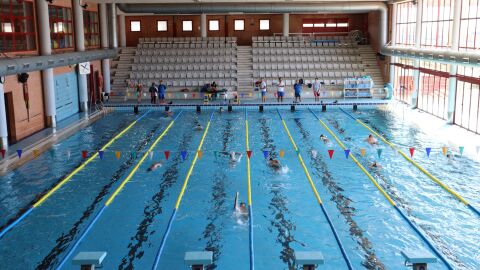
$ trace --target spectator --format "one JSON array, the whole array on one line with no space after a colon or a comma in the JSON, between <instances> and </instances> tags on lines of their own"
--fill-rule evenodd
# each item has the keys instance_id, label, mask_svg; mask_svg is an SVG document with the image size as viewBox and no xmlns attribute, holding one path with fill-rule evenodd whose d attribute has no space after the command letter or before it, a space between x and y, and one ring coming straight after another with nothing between
<instances>
[{"instance_id":1,"label":"spectator","mask_svg":"<svg viewBox=\"0 0 480 270\"><path fill-rule=\"evenodd\" d=\"M151 104L156 104L156 99L158 94L158 90L156 86L155 87L155 83L152 83L151 88L150 86L149 90L151 97Z\"/></svg>"},{"instance_id":2,"label":"spectator","mask_svg":"<svg viewBox=\"0 0 480 270\"><path fill-rule=\"evenodd\" d=\"M279 77L277 85L277 102L283 102L284 93L285 87L285 83L281 80L283 79Z\"/></svg>"},{"instance_id":3,"label":"spectator","mask_svg":"<svg viewBox=\"0 0 480 270\"><path fill-rule=\"evenodd\" d=\"M294 86L293 86L295 94L295 101L293 102L301 102L301 96L302 86L299 81L300 80L296 80Z\"/></svg>"},{"instance_id":4,"label":"spectator","mask_svg":"<svg viewBox=\"0 0 480 270\"><path fill-rule=\"evenodd\" d=\"M261 80L260 87L262 99L262 102L266 102L267 86L267 85L263 78Z\"/></svg>"},{"instance_id":5,"label":"spectator","mask_svg":"<svg viewBox=\"0 0 480 270\"><path fill-rule=\"evenodd\" d=\"M163 82L163 80L160 80L158 88L159 100L160 103L163 103L165 98L166 86Z\"/></svg>"},{"instance_id":6,"label":"spectator","mask_svg":"<svg viewBox=\"0 0 480 270\"><path fill-rule=\"evenodd\" d=\"M136 86L136 87L137 103L141 103L142 95L143 88L142 84L138 83Z\"/></svg>"}]
</instances>

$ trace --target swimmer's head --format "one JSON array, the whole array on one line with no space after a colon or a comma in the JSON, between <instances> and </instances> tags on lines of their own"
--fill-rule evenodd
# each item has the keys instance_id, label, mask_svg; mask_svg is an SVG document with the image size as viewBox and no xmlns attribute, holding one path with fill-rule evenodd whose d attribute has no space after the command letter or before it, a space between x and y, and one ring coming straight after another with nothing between
<instances>
[{"instance_id":1,"label":"swimmer's head","mask_svg":"<svg viewBox=\"0 0 480 270\"><path fill-rule=\"evenodd\" d=\"M247 205L243 202L241 202L240 205L240 207L245 207Z\"/></svg>"},{"instance_id":2,"label":"swimmer's head","mask_svg":"<svg viewBox=\"0 0 480 270\"><path fill-rule=\"evenodd\" d=\"M273 161L273 158L271 157L268 159L271 161Z\"/></svg>"},{"instance_id":3,"label":"swimmer's head","mask_svg":"<svg viewBox=\"0 0 480 270\"><path fill-rule=\"evenodd\" d=\"M370 133L368 137L371 138L374 136L371 134Z\"/></svg>"}]
</instances>

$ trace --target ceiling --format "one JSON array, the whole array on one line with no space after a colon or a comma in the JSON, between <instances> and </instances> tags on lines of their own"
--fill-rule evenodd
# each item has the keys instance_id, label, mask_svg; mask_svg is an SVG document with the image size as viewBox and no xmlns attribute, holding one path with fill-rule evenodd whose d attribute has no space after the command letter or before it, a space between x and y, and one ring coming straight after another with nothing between
<instances>
[{"instance_id":1,"label":"ceiling","mask_svg":"<svg viewBox=\"0 0 480 270\"><path fill-rule=\"evenodd\" d=\"M350 2L392 2L385 0L326 0L262 0L264 1L256 0L203 0L88 0L88 2L107 3L129 3L133 4L136 3L140 4L140 3L171 4L185 4L214 3L275 3L327 3Z\"/></svg>"}]
</instances>

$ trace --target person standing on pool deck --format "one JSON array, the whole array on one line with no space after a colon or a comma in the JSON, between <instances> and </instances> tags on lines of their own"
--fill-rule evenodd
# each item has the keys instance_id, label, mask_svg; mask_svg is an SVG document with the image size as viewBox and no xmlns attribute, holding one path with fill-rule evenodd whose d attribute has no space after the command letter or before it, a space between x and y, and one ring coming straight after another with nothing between
<instances>
[{"instance_id":1,"label":"person standing on pool deck","mask_svg":"<svg viewBox=\"0 0 480 270\"><path fill-rule=\"evenodd\" d=\"M293 102L301 102L301 96L302 86L299 82L299 80L296 80L294 86L293 86L295 94L295 101Z\"/></svg>"},{"instance_id":2,"label":"person standing on pool deck","mask_svg":"<svg viewBox=\"0 0 480 270\"><path fill-rule=\"evenodd\" d=\"M261 80L260 87L262 99L263 104L264 103L266 102L267 86L267 85L263 78Z\"/></svg>"},{"instance_id":3,"label":"person standing on pool deck","mask_svg":"<svg viewBox=\"0 0 480 270\"><path fill-rule=\"evenodd\" d=\"M149 91L151 96L151 104L156 104L156 99L158 94L158 90L156 86L155 87L155 83L152 83L150 89L149 87Z\"/></svg>"},{"instance_id":4,"label":"person standing on pool deck","mask_svg":"<svg viewBox=\"0 0 480 270\"><path fill-rule=\"evenodd\" d=\"M136 86L136 87L137 103L141 103L142 95L143 94L142 91L142 84L138 83Z\"/></svg>"},{"instance_id":5,"label":"person standing on pool deck","mask_svg":"<svg viewBox=\"0 0 480 270\"><path fill-rule=\"evenodd\" d=\"M163 80L160 80L158 88L159 100L160 104L161 103L163 102L165 98L165 94L166 88L167 88L165 84L163 84Z\"/></svg>"},{"instance_id":6,"label":"person standing on pool deck","mask_svg":"<svg viewBox=\"0 0 480 270\"><path fill-rule=\"evenodd\" d=\"M281 77L279 77L277 85L277 102L283 102L283 101L285 86L284 82L283 82Z\"/></svg>"},{"instance_id":7,"label":"person standing on pool deck","mask_svg":"<svg viewBox=\"0 0 480 270\"><path fill-rule=\"evenodd\" d=\"M315 101L320 101L320 92L321 84L319 80L317 79L319 78L315 78L315 80L312 85L314 97L315 97Z\"/></svg>"}]
</instances>

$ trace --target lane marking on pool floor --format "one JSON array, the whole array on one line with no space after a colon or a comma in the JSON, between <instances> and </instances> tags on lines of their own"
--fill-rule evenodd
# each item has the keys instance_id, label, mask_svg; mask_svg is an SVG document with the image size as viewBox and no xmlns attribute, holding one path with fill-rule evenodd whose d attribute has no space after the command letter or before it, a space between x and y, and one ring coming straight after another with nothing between
<instances>
[{"instance_id":1,"label":"lane marking on pool floor","mask_svg":"<svg viewBox=\"0 0 480 270\"><path fill-rule=\"evenodd\" d=\"M455 191L450 188L436 177L429 172L425 169L418 163L411 158L407 156L404 152L399 149L392 143L387 140L370 127L364 123L359 119L353 116L341 108L339 109L362 126L368 130L381 140L386 144L396 151L408 161L432 180L440 186L449 193L465 204L465 205L479 216L480 216L480 211L473 206L465 199Z\"/></svg>"},{"instance_id":2,"label":"lane marking on pool floor","mask_svg":"<svg viewBox=\"0 0 480 270\"><path fill-rule=\"evenodd\" d=\"M340 239L332 222L324 206L320 196L312 179L304 161L296 144L279 110L277 108L277 112L282 122L284 128L288 136L291 143L292 144L306 176L313 191L317 201L320 206L325 217L330 227L342 254L343 257L349 269L352 270L353 267Z\"/></svg>"},{"instance_id":3,"label":"lane marking on pool floor","mask_svg":"<svg viewBox=\"0 0 480 270\"><path fill-rule=\"evenodd\" d=\"M246 162L247 170L247 192L248 196L249 216L249 242L250 264L250 270L254 270L254 248L253 239L254 241L253 234L253 208L252 204L251 183L251 174L250 157L247 156ZM246 143L246 151L247 155L250 150L249 145L249 134L248 115L246 107L245 109L245 121Z\"/></svg>"},{"instance_id":4,"label":"lane marking on pool floor","mask_svg":"<svg viewBox=\"0 0 480 270\"><path fill-rule=\"evenodd\" d=\"M393 200L388 194L378 183L370 173L365 169L350 151L349 155L352 161L356 164L375 186L380 192L394 208L412 228L420 237L430 248L444 263L447 267L447 268L452 270L454 269L446 259L443 255L417 227L403 212L396 204ZM345 145L341 142L337 135L327 126L313 110L309 108L309 110L315 117L329 134L334 138L337 143L343 150L347 149Z\"/></svg>"},{"instance_id":5,"label":"lane marking on pool floor","mask_svg":"<svg viewBox=\"0 0 480 270\"><path fill-rule=\"evenodd\" d=\"M45 194L37 201L31 205L29 209L9 225L4 228L0 233L0 237L1 239L4 235L18 224L31 213L34 209L38 207L57 191L59 189L70 180L79 172L83 169L98 156L98 152L106 150L109 146L113 144L116 140L122 136L144 117L152 111L149 110L146 112L131 123L119 133L110 140L98 151L97 151L80 165L71 172L51 189Z\"/></svg>"},{"instance_id":6,"label":"lane marking on pool floor","mask_svg":"<svg viewBox=\"0 0 480 270\"><path fill-rule=\"evenodd\" d=\"M55 269L58 270L62 268L69 258L80 244L90 231L103 213L121 191L124 187L131 179L137 171L141 165L149 155L149 154L153 149L161 140L167 133L173 125L177 119L182 113L184 111L180 111L176 116L156 139L144 154L137 164L117 188L110 196L98 213L97 213L92 221L87 227L86 229L80 236L66 255Z\"/></svg>"},{"instance_id":7,"label":"lane marking on pool floor","mask_svg":"<svg viewBox=\"0 0 480 270\"><path fill-rule=\"evenodd\" d=\"M182 199L184 195L186 189L191 175L198 159L198 154L201 150L206 136L209 130L214 114L214 112L212 112L209 120L206 127L199 144L193 160L186 175L185 179L180 192L177 198L176 203L171 216L168 223L166 230L162 238L161 243L156 255L154 263L152 267L153 270L156 270L160 261L161 256L172 227L179 207Z\"/></svg>"}]
</instances>

